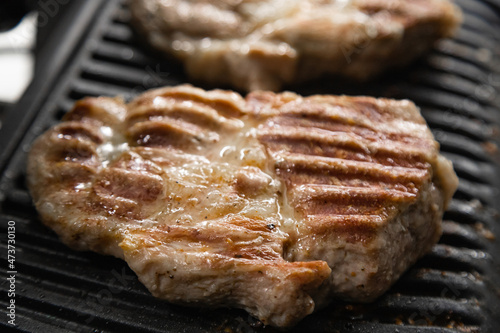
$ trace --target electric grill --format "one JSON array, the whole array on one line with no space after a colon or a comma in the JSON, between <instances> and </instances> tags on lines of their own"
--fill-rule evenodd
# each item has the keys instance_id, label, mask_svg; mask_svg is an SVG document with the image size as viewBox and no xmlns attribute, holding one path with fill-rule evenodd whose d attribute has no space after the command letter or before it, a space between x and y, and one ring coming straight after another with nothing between
<instances>
[{"instance_id":1,"label":"electric grill","mask_svg":"<svg viewBox=\"0 0 500 333\"><path fill-rule=\"evenodd\" d=\"M7 241L8 221L15 221L16 235L16 327L11 326L5 313L9 299L3 296L0 300L2 310L0 329L26 332L276 332L274 328L264 327L244 311L233 309L202 309L177 306L152 297L122 260L86 252L75 252L61 243L53 232L44 227L38 219L25 184L25 163L27 151L35 138L61 119L76 100L85 96L120 95L127 99L149 88L188 82L179 63L162 57L141 43L129 25L129 14L125 1L71 1L39 54L39 65L33 82L20 102L6 115L0 134L1 151L0 164L1 274L2 295L8 291ZM411 67L388 75L376 82L359 85L328 79L290 88L304 95L318 93L367 95L411 99L420 107L445 156L452 160L460 181L459 188L444 218L442 238L430 254L421 259L381 298L370 304L336 302L302 321L292 332L498 332L500 328L500 222L499 210L500 180L499 135L500 111L500 0L456 0L464 11L464 24L455 38L441 41L432 52Z\"/></svg>"}]
</instances>

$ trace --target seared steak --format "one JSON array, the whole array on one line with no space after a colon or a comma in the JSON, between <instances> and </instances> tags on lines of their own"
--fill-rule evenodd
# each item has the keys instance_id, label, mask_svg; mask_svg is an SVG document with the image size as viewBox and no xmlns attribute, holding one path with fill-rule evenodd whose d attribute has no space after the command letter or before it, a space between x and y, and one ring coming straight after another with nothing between
<instances>
[{"instance_id":1,"label":"seared steak","mask_svg":"<svg viewBox=\"0 0 500 333\"><path fill-rule=\"evenodd\" d=\"M338 74L360 80L365 80L390 68L407 64L428 50L438 38L452 36L462 18L459 9L448 0L240 0L220 0L216 1L198 0L129 0L134 24L152 46L183 61L187 72L194 79L220 84L230 84L239 89L248 90L262 89L277 90L283 85L316 78L324 74Z\"/></svg>"},{"instance_id":2,"label":"seared steak","mask_svg":"<svg viewBox=\"0 0 500 333\"><path fill-rule=\"evenodd\" d=\"M370 301L382 294L412 264L435 244L440 237L442 213L458 185L451 163L439 155L439 148L414 103L365 97L312 96L304 98L292 93L253 92L244 99L238 94L221 90L205 91L188 85L150 90L126 105L120 98L87 98L78 102L64 120L37 139L29 155L28 166L29 187L43 222L55 231L67 245L79 250L91 250L125 259L153 295L178 303L205 306L231 306L243 308L266 324L289 327L335 297L358 301Z\"/></svg>"}]
</instances>

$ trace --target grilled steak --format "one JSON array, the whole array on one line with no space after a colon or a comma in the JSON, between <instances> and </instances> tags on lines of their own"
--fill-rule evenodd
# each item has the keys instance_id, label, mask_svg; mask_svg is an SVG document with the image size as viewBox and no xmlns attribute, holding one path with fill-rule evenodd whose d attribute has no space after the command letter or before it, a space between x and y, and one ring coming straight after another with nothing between
<instances>
[{"instance_id":1,"label":"grilled steak","mask_svg":"<svg viewBox=\"0 0 500 333\"><path fill-rule=\"evenodd\" d=\"M380 295L412 264L435 244L440 236L442 214L458 184L450 162L439 155L438 145L412 102L362 97L315 96L304 98L292 93L253 92L244 99L236 93L220 90L206 91L186 85L148 91L128 104L118 98L87 98L78 102L64 120L37 139L29 155L28 178L30 190L43 222L55 231L67 245L79 250L91 250L125 259L153 295L178 303L205 306L232 306L244 309L267 324L283 327L291 325L335 298L369 302Z\"/></svg>"},{"instance_id":2,"label":"grilled steak","mask_svg":"<svg viewBox=\"0 0 500 333\"><path fill-rule=\"evenodd\" d=\"M360 80L365 80L391 67L397 67L407 64L428 50L437 39L452 35L461 20L460 10L448 0L220 0L216 1L196 0L129 0L134 24L152 46L183 61L187 72L194 79L220 84L230 84L239 89L248 90L262 89L277 90L283 85L316 78L324 74L338 74Z\"/></svg>"}]
</instances>

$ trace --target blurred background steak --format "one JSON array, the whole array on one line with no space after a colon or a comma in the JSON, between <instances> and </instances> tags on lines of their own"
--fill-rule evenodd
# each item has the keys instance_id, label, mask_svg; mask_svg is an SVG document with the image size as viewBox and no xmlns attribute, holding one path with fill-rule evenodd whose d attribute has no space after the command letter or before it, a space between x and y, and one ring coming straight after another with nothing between
<instances>
[{"instance_id":1,"label":"blurred background steak","mask_svg":"<svg viewBox=\"0 0 500 333\"><path fill-rule=\"evenodd\" d=\"M404 66L429 50L437 39L452 36L461 21L461 11L448 0L291 0L224 1L186 0L130 0L130 6L135 26L146 38L147 42L155 48L182 60L189 76L193 79L214 84L226 84L242 90L253 90L258 89L279 90L283 84L290 84L317 78L325 74L337 74L357 80L366 80L391 68Z\"/></svg>"}]
</instances>

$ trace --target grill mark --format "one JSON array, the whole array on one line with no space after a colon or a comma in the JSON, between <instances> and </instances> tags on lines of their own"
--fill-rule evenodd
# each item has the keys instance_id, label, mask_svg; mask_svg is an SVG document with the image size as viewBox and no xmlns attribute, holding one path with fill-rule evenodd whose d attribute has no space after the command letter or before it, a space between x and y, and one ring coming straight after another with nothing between
<instances>
[{"instance_id":1,"label":"grill mark","mask_svg":"<svg viewBox=\"0 0 500 333\"><path fill-rule=\"evenodd\" d=\"M219 141L219 134L215 132L209 132L196 125L189 123L179 119L174 119L165 117L161 120L153 120L141 122L135 124L127 130L127 136L132 143L142 146L160 146L164 147L171 146L175 146L179 148L184 148L205 142L215 142Z\"/></svg>"},{"instance_id":2,"label":"grill mark","mask_svg":"<svg viewBox=\"0 0 500 333\"><path fill-rule=\"evenodd\" d=\"M47 184L50 186L54 186L55 188L59 188L61 183L73 184L82 183L88 182L92 180L97 171L96 167L90 164L86 164L70 162L63 161L56 163L53 167L53 174L57 180L52 183Z\"/></svg>"},{"instance_id":3,"label":"grill mark","mask_svg":"<svg viewBox=\"0 0 500 333\"><path fill-rule=\"evenodd\" d=\"M128 115L127 120L128 126L131 126L138 122L160 118L166 116L172 119L178 119L195 124L201 127L205 127L214 130L220 129L233 130L242 127L241 121L234 119L229 119L222 116L214 109L206 105L198 103L193 103L189 101L189 105L185 104L187 101L180 103L172 100L165 99L158 105L146 105L135 109Z\"/></svg>"},{"instance_id":4,"label":"grill mark","mask_svg":"<svg viewBox=\"0 0 500 333\"><path fill-rule=\"evenodd\" d=\"M93 164L97 163L96 158L97 158L96 145L90 141L72 137L64 137L60 138L55 135L55 138L51 135L51 148L47 155L47 159L54 161L64 161L78 163L86 163Z\"/></svg>"},{"instance_id":5,"label":"grill mark","mask_svg":"<svg viewBox=\"0 0 500 333\"><path fill-rule=\"evenodd\" d=\"M163 179L160 176L143 172L132 171L111 167L101 171L93 186L95 192L98 196L107 197L118 197L143 203L153 202L163 193L164 189Z\"/></svg>"},{"instance_id":6,"label":"grill mark","mask_svg":"<svg viewBox=\"0 0 500 333\"><path fill-rule=\"evenodd\" d=\"M298 98L299 96L291 92L286 91L279 94L274 93L269 91L255 91L249 93L246 98L247 106L253 113L258 114L266 114L270 112L274 113L284 105L284 104L292 102Z\"/></svg>"},{"instance_id":7,"label":"grill mark","mask_svg":"<svg viewBox=\"0 0 500 333\"><path fill-rule=\"evenodd\" d=\"M237 225L214 222L209 228L198 227L170 226L159 226L154 233L150 233L150 237L156 242L165 242L174 247L176 242L191 244L191 249L195 251L202 251L205 253L211 253L231 258L246 259L275 260L282 259L281 253L282 249L280 245L280 235L271 232L265 228L265 223L259 221L262 226L259 231L252 227L253 221L244 221L250 224L250 228L245 227L245 225Z\"/></svg>"},{"instance_id":8,"label":"grill mark","mask_svg":"<svg viewBox=\"0 0 500 333\"><path fill-rule=\"evenodd\" d=\"M402 183L393 183L378 179L359 179L355 176L349 175L335 176L327 175L320 175L313 173L305 174L307 173L284 173L280 170L277 170L277 174L285 181L288 187L292 187L298 185L310 184L323 185L338 186L361 187L359 188L368 187L376 187L391 190L396 190L411 193L418 193L418 185L412 182Z\"/></svg>"},{"instance_id":9,"label":"grill mark","mask_svg":"<svg viewBox=\"0 0 500 333\"><path fill-rule=\"evenodd\" d=\"M299 115L284 115L279 117L275 117L271 119L274 128L278 125L281 127L291 127L313 129L319 129L331 132L337 132L352 133L367 140L372 142L383 141L393 141L417 146L423 143L427 143L428 139L417 136L412 136L411 127L419 126L424 127L424 125L400 121L400 126L395 127L396 122L391 122L391 127L384 123L384 126L372 126L360 123L353 123L348 119L337 118L331 119L315 119L310 117L304 118ZM417 133L421 135L423 131L419 130ZM396 128L400 130L395 131Z\"/></svg>"},{"instance_id":10,"label":"grill mark","mask_svg":"<svg viewBox=\"0 0 500 333\"><path fill-rule=\"evenodd\" d=\"M383 217L379 215L356 215L335 215L331 216L321 215L312 215L307 218L306 222L312 233L314 233L328 240L333 234L339 239L349 243L360 244L358 243L366 244L373 240L381 230L381 225L387 221L386 217Z\"/></svg>"},{"instance_id":11,"label":"grill mark","mask_svg":"<svg viewBox=\"0 0 500 333\"><path fill-rule=\"evenodd\" d=\"M167 97L167 96L176 100L185 101L185 100L197 102L208 105L214 109L215 109L224 116L230 118L240 117L243 113L241 109L233 103L231 101L218 98L213 98L205 96L193 95L186 93L176 91L176 92L167 93L163 96Z\"/></svg>"},{"instance_id":12,"label":"grill mark","mask_svg":"<svg viewBox=\"0 0 500 333\"><path fill-rule=\"evenodd\" d=\"M259 131L259 140L265 143L270 150L275 151L286 151L300 153L308 155L315 155L329 157L335 157L362 161L375 162L386 165L424 168L428 167L424 157L427 153L424 146L424 142L420 141L419 145L411 146L398 142L388 140L384 141L368 141L356 134L340 132L328 132L320 129L312 128L305 131L301 128L293 127L279 127L277 128L266 128Z\"/></svg>"},{"instance_id":13,"label":"grill mark","mask_svg":"<svg viewBox=\"0 0 500 333\"><path fill-rule=\"evenodd\" d=\"M81 140L86 140L92 142L96 144L101 144L103 141L103 136L91 125L79 122L64 122L54 128L54 132L53 136L55 136L60 139L69 139L73 138Z\"/></svg>"},{"instance_id":14,"label":"grill mark","mask_svg":"<svg viewBox=\"0 0 500 333\"><path fill-rule=\"evenodd\" d=\"M213 94L212 96L204 91L200 90L200 94L193 94L193 91L187 92L178 89L174 90L168 90L161 92L156 91L154 97L160 96L166 99L171 99L175 102L180 103L186 101L206 105L216 110L225 117L230 118L235 118L241 116L244 112L236 103L236 102L229 99L224 99L220 97L220 94ZM133 101L130 106L136 107L140 105L148 104L153 100L149 94L146 94L141 97Z\"/></svg>"},{"instance_id":15,"label":"grill mark","mask_svg":"<svg viewBox=\"0 0 500 333\"><path fill-rule=\"evenodd\" d=\"M72 110L63 117L63 121L77 121L86 122L84 121L96 122L110 126L115 125L122 121L127 111L126 107L121 100L117 99L102 97L94 98L88 97L76 102Z\"/></svg>"},{"instance_id":16,"label":"grill mark","mask_svg":"<svg viewBox=\"0 0 500 333\"><path fill-rule=\"evenodd\" d=\"M395 190L391 190L380 188L364 188L344 186L335 186L306 184L298 186L291 191L292 200L299 209L307 216L312 215L377 215L381 214L388 209L394 208L396 204L409 204L417 198L416 194Z\"/></svg>"},{"instance_id":17,"label":"grill mark","mask_svg":"<svg viewBox=\"0 0 500 333\"><path fill-rule=\"evenodd\" d=\"M363 161L376 163L387 166L413 167L420 169L429 169L429 164L420 156L411 156L402 154L398 154L390 151L386 152L378 151L370 155L365 155L362 151L350 150L344 147L332 146L319 143L315 143L312 145L308 140L296 139L298 140L291 139L293 140L282 139L287 142L274 142L266 143L267 148L272 152L286 151L292 153L315 156L336 158L357 161Z\"/></svg>"},{"instance_id":18,"label":"grill mark","mask_svg":"<svg viewBox=\"0 0 500 333\"><path fill-rule=\"evenodd\" d=\"M208 233L204 230L196 232L192 228L170 227L169 229L163 228L154 229L154 232L150 231L133 230L126 237L132 239L134 243L139 243L141 248L164 246L168 246L173 251L177 251L175 244L177 239L183 243L187 242L182 238L186 237L188 242L194 245L189 250L181 249L182 253L200 255L205 256L210 255L213 259L206 265L210 269L236 268L237 271L242 271L246 274L263 273L266 275L267 269L272 269L271 278L274 279L281 277L275 273L283 272L288 276L292 275L303 285L311 283L313 279L319 279L321 281L327 278L331 271L326 262L322 261L292 262L284 260L281 254L267 244L271 245L272 239L259 240L261 243L263 240L266 245L260 247L255 251L250 247L247 253L243 252L242 255L248 255L248 257L238 255L240 253L227 250L228 236L222 239L212 238L213 232ZM203 245L204 238L210 242L210 246ZM201 247L204 251L198 251ZM257 251L262 248L264 251Z\"/></svg>"},{"instance_id":19,"label":"grill mark","mask_svg":"<svg viewBox=\"0 0 500 333\"><path fill-rule=\"evenodd\" d=\"M91 208L100 214L102 214L103 209L108 215L116 215L133 219L140 218L141 216L141 205L137 205L139 204L133 200L121 197L118 197L104 193L94 193L90 197L90 201L92 204Z\"/></svg>"},{"instance_id":20,"label":"grill mark","mask_svg":"<svg viewBox=\"0 0 500 333\"><path fill-rule=\"evenodd\" d=\"M152 161L144 158L139 154L131 150L121 154L121 155L110 164L110 166L118 168L144 172L160 175L163 171L162 168L157 165Z\"/></svg>"},{"instance_id":21,"label":"grill mark","mask_svg":"<svg viewBox=\"0 0 500 333\"><path fill-rule=\"evenodd\" d=\"M413 192L416 192L423 181L429 178L429 171L415 168L394 167L386 166L370 162L352 161L334 158L285 153L281 153L274 156L276 161L275 165L278 174L286 179L289 184L320 183L335 185L341 185L363 187L372 186L377 183L378 186L391 188Z\"/></svg>"},{"instance_id":22,"label":"grill mark","mask_svg":"<svg viewBox=\"0 0 500 333\"><path fill-rule=\"evenodd\" d=\"M301 213L310 217L313 216L329 216L340 215L344 216L351 215L378 215L382 214L389 209L394 209L394 207L385 207L365 206L361 205L355 206L344 206L334 201L322 200L324 201L311 201L306 203L300 204L297 208Z\"/></svg>"},{"instance_id":23,"label":"grill mark","mask_svg":"<svg viewBox=\"0 0 500 333\"><path fill-rule=\"evenodd\" d=\"M172 166L176 163L199 163L208 164L209 160L199 155L190 154L183 151L167 150L160 147L144 147L141 146L137 147L132 147L130 150L138 154L143 158L150 161L155 164L163 168Z\"/></svg>"},{"instance_id":24,"label":"grill mark","mask_svg":"<svg viewBox=\"0 0 500 333\"><path fill-rule=\"evenodd\" d=\"M280 109L282 115L294 115L304 117L310 117L330 120L333 118L339 118L348 119L354 123L368 124L387 123L393 120L401 120L425 125L425 121L421 118L417 110L413 105L406 101L397 101L381 99L377 101L376 99L368 97L356 97L355 100L350 97L318 96L304 99L298 99L283 105ZM384 105L377 105L380 103Z\"/></svg>"}]
</instances>

